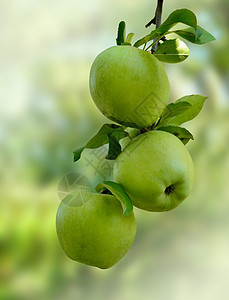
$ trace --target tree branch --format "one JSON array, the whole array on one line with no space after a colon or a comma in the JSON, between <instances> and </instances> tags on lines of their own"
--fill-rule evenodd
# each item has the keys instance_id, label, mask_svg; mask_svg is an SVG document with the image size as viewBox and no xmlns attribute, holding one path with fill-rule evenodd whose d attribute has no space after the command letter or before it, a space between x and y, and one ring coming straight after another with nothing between
<instances>
[{"instance_id":1,"label":"tree branch","mask_svg":"<svg viewBox=\"0 0 229 300\"><path fill-rule=\"evenodd\" d=\"M144 26L147 27L148 27L152 24L155 24L157 29L161 24L161 20L162 12L163 0L158 0L156 9L155 13L155 17L148 23ZM153 54L156 50L158 46L158 42L156 43L152 46L151 53ZM156 41L155 39L154 41Z\"/></svg>"}]
</instances>

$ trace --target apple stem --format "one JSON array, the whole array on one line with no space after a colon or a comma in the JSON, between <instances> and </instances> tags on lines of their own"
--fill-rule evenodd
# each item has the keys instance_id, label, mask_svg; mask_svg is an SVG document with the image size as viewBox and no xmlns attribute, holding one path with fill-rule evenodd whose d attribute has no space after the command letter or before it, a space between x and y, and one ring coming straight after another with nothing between
<instances>
[{"instance_id":1,"label":"apple stem","mask_svg":"<svg viewBox=\"0 0 229 300\"><path fill-rule=\"evenodd\" d=\"M157 29L161 24L162 10L163 4L163 0L158 0L157 3L157 5L154 18L148 23L145 26L146 28L150 26L151 24L155 24ZM158 42L157 39L155 39L153 45L151 49L151 53L153 54L156 50L159 44L159 40Z\"/></svg>"}]
</instances>

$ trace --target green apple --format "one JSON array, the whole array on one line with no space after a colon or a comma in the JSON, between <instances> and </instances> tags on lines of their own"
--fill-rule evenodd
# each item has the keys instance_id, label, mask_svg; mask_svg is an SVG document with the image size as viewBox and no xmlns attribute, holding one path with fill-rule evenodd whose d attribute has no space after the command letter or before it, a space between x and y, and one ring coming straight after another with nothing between
<instances>
[{"instance_id":1,"label":"green apple","mask_svg":"<svg viewBox=\"0 0 229 300\"><path fill-rule=\"evenodd\" d=\"M56 220L56 227L59 240L66 254L72 259L79 262L104 269L112 267L115 264L128 252L134 240L136 232L136 226L134 212L127 216L123 216L123 210L119 201L113 195L103 194L95 194L82 189L70 194L62 200L58 209Z\"/></svg>"},{"instance_id":2,"label":"green apple","mask_svg":"<svg viewBox=\"0 0 229 300\"><path fill-rule=\"evenodd\" d=\"M190 154L181 141L173 135L164 131L154 130L137 136L124 150L117 158L114 165L113 176L115 181L123 187L136 207L149 211L166 211L176 208L190 193L192 188L194 177L194 166Z\"/></svg>"},{"instance_id":3,"label":"green apple","mask_svg":"<svg viewBox=\"0 0 229 300\"><path fill-rule=\"evenodd\" d=\"M110 119L120 124L131 127L142 128L152 125L160 116L168 102L170 93L170 88L168 79L165 71L162 65L156 57L148 52L131 46L113 46L100 53L96 58L91 67L89 83L91 95L96 105L103 114Z\"/></svg>"}]
</instances>

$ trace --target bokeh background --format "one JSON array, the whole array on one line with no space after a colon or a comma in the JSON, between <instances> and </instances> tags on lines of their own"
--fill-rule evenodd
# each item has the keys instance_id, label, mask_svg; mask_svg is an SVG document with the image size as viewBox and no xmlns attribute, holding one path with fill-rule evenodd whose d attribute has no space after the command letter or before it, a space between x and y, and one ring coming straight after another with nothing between
<instances>
[{"instance_id":1,"label":"bokeh background","mask_svg":"<svg viewBox=\"0 0 229 300\"><path fill-rule=\"evenodd\" d=\"M0 1L0 65L0 258L0 299L117 299L194 300L205 299L212 300L229 298L229 138L229 57L228 0L164 1L163 20L174 9L186 7L194 11L198 18L198 23L214 35L218 41L201 46L190 45L190 56L187 61L177 65L164 64L171 84L171 102L186 94L199 93L209 97L201 114L186 126L194 135L195 139L187 145L196 166L196 180L192 195L173 211L165 213L148 213L135 209L138 228L135 241L129 253L112 269L102 270L76 263L67 258L59 245L55 230L55 216L60 200L57 193L57 186L62 177L72 172L85 175L93 186L102 180L110 178L112 165L104 162L105 148L97 152L86 150L80 162L73 163L72 152L92 137L107 119L97 110L90 97L88 83L89 69L96 55L115 43L117 26L120 20L126 20L128 32L135 32L135 40L151 30L143 27L154 15L156 1L142 0L129 1L81 0L32 0Z\"/></svg>"}]
</instances>

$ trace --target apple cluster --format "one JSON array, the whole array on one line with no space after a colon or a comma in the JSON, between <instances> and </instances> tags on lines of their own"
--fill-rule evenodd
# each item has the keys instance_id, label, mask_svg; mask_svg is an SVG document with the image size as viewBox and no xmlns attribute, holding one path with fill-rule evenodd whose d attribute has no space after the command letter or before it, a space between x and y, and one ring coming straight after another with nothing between
<instances>
[{"instance_id":1,"label":"apple cluster","mask_svg":"<svg viewBox=\"0 0 229 300\"><path fill-rule=\"evenodd\" d=\"M77 161L85 148L95 149L109 143L109 151L106 158L115 160L113 171L113 181L106 181L97 185L95 189L98 193L80 188L63 199L58 209L56 223L58 238L65 252L71 259L85 264L102 268L109 268L118 262L129 250L134 240L136 232L136 224L133 207L152 212L165 212L175 208L191 193L194 177L194 166L190 155L185 145L193 136L188 130L179 126L183 123L192 119L200 112L206 97L198 95L185 96L174 103L168 104L170 95L170 87L166 72L160 60L172 63L182 61L188 51L179 40L171 40L163 43L154 54L136 47L151 40L156 36L165 36L165 31L185 13L190 16L189 10L176 12L165 21L160 28L138 41L132 46L130 42L133 34L128 35L126 39L120 38L121 22L117 40L117 46L110 47L98 55L92 64L89 81L90 92L93 100L99 110L109 119L117 124L105 124L96 135L84 146L74 152L74 160ZM195 26L194 18L184 24ZM195 36L196 44L201 35ZM174 46L178 52L174 53ZM186 36L190 39L191 33Z\"/></svg>"}]
</instances>

